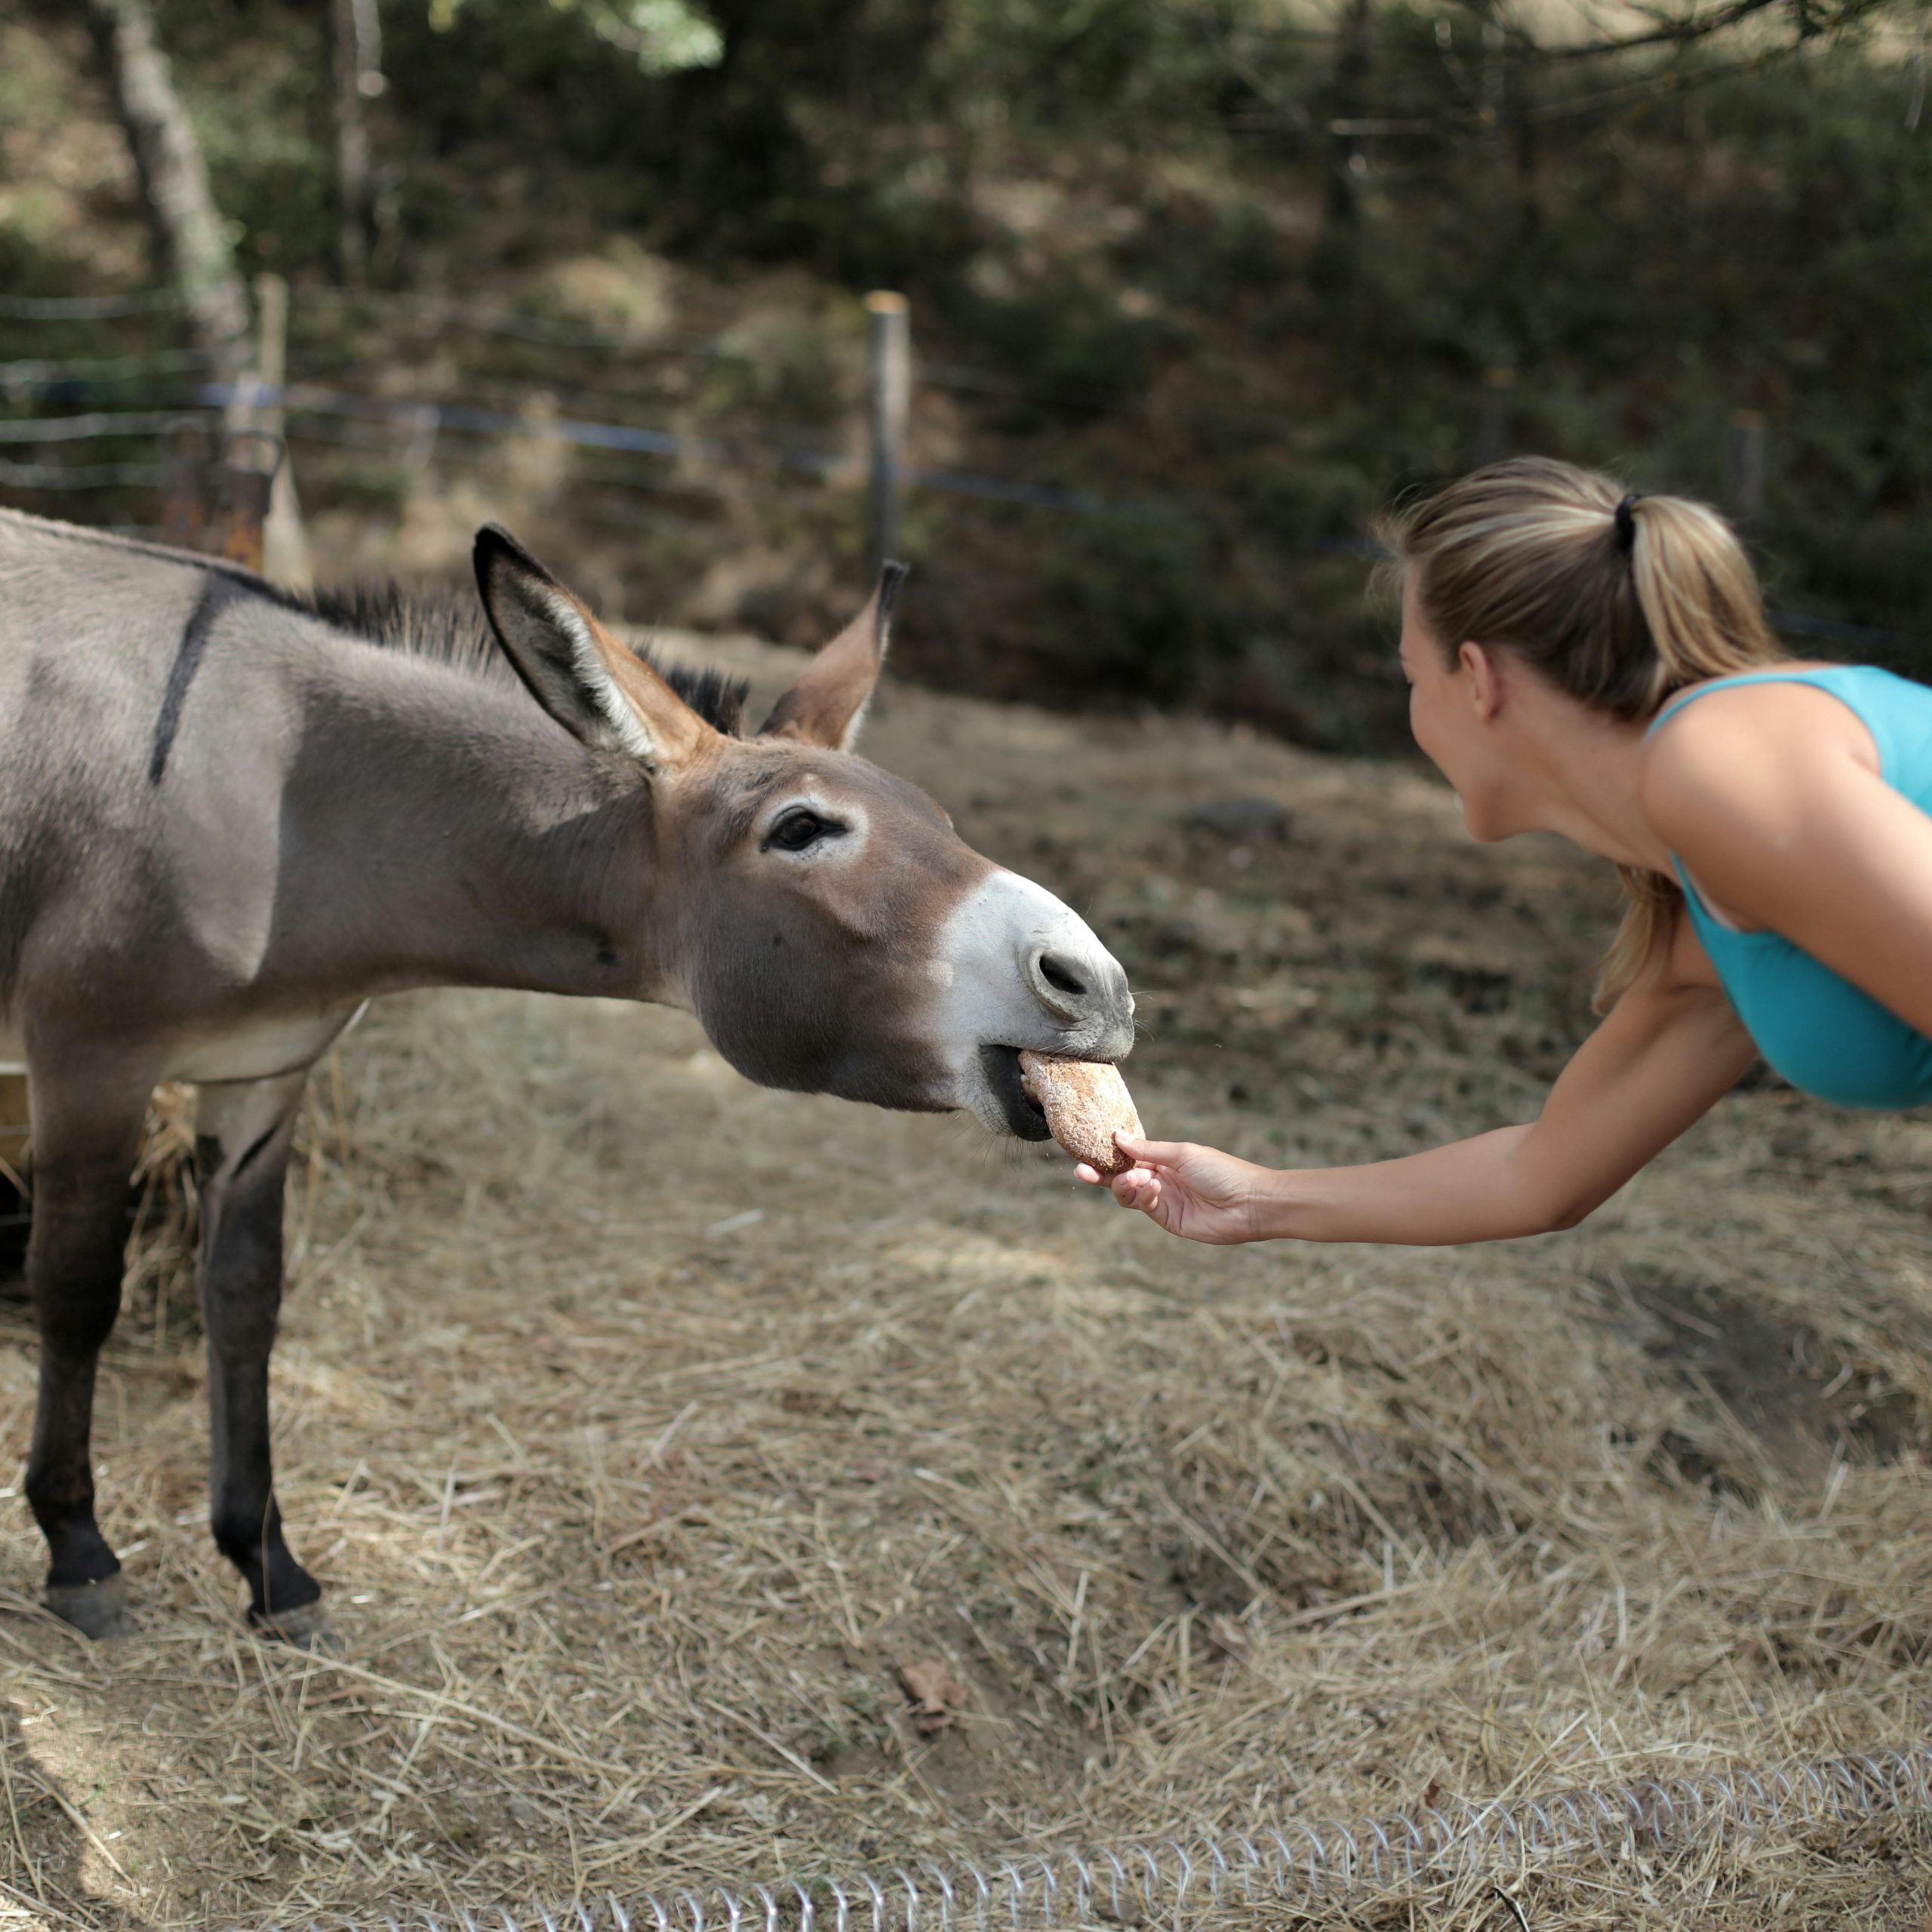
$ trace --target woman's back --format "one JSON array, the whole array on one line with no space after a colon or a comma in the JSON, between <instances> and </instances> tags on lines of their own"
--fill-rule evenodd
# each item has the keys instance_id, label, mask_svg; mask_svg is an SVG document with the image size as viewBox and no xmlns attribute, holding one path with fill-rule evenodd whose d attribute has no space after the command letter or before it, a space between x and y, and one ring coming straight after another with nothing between
<instances>
[{"instance_id":1,"label":"woman's back","mask_svg":"<svg viewBox=\"0 0 1932 1932\"><path fill-rule=\"evenodd\" d=\"M1932 1041L1823 962L1774 931L1742 931L1713 910L1675 855L1672 856L1694 925L1734 1008L1768 1063L1790 1083L1841 1106L1900 1109L1932 1103ZM1853 665L1769 669L1713 678L1687 688L1666 706L1651 728L1652 734L1696 700L1737 686L1776 682L1812 686L1847 707L1869 732L1884 781L1924 811L1932 811L1932 689L1874 666Z\"/></svg>"}]
</instances>

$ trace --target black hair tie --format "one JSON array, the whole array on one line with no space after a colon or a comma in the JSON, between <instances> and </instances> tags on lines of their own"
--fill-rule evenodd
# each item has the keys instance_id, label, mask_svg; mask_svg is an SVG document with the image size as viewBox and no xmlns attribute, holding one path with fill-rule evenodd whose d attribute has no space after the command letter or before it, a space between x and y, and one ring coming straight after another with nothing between
<instances>
[{"instance_id":1,"label":"black hair tie","mask_svg":"<svg viewBox=\"0 0 1932 1932\"><path fill-rule=\"evenodd\" d=\"M1641 500L1641 493L1632 492L1626 495L1617 506L1614 515L1616 532L1620 547L1628 555L1633 549L1637 531L1633 507Z\"/></svg>"}]
</instances>

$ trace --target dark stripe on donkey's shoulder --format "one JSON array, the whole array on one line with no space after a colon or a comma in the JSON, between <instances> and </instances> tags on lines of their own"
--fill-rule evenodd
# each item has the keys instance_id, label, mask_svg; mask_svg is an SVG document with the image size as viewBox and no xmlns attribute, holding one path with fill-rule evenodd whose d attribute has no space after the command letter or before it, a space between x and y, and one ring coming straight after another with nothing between
<instances>
[{"instance_id":1,"label":"dark stripe on donkey's shoulder","mask_svg":"<svg viewBox=\"0 0 1932 1932\"><path fill-rule=\"evenodd\" d=\"M186 623L168 678L156 725L149 772L149 783L158 786L164 777L186 699L203 657L210 632L223 610L254 592L253 580L222 571L205 571L201 592Z\"/></svg>"}]
</instances>

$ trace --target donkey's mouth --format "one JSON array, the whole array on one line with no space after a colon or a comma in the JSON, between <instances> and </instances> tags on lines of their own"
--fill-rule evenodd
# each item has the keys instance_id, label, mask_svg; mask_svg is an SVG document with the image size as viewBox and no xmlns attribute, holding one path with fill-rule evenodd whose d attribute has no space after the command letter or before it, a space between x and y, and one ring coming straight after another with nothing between
<instances>
[{"instance_id":1,"label":"donkey's mouth","mask_svg":"<svg viewBox=\"0 0 1932 1932\"><path fill-rule=\"evenodd\" d=\"M1043 1108L1025 1089L1019 1062L1019 1050L1011 1047L987 1045L979 1049L983 1076L1006 1129L1017 1137L1031 1141L1043 1141L1051 1137Z\"/></svg>"}]
</instances>

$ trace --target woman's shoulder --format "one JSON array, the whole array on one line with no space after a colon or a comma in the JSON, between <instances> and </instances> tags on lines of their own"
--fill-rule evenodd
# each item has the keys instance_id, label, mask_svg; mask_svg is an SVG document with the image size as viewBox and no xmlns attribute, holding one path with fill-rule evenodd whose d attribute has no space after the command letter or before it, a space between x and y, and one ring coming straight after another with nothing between
<instances>
[{"instance_id":1,"label":"woman's shoulder","mask_svg":"<svg viewBox=\"0 0 1932 1932\"><path fill-rule=\"evenodd\" d=\"M1932 706L1932 691L1874 666L1798 661L1688 685L1668 700L1644 736L1644 758L1646 771L1698 767L1714 758L1726 760L1740 749L1778 745L1801 755L1808 751L1873 750L1869 713L1918 700Z\"/></svg>"},{"instance_id":2,"label":"woman's shoulder","mask_svg":"<svg viewBox=\"0 0 1932 1932\"><path fill-rule=\"evenodd\" d=\"M1690 686L1668 705L1643 742L1640 781L1646 815L1661 832L1684 811L1701 813L1721 804L1751 810L1801 795L1807 776L1839 768L1847 757L1875 773L1881 769L1881 749L1866 715L1876 685L1905 684L1871 667L1795 662L1767 672ZM1932 691L1909 685L1906 688L1932 703Z\"/></svg>"}]
</instances>

